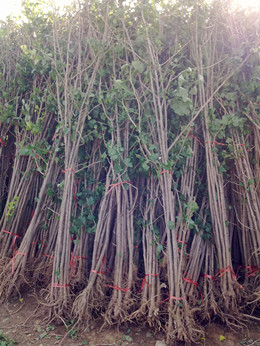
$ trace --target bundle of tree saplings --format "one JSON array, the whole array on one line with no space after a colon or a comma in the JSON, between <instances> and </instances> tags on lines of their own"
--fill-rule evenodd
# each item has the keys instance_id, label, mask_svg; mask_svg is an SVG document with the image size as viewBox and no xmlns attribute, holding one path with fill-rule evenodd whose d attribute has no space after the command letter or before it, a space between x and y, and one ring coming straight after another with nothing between
<instances>
[{"instance_id":1,"label":"bundle of tree saplings","mask_svg":"<svg viewBox=\"0 0 260 346\"><path fill-rule=\"evenodd\" d=\"M74 318L82 328L100 317L104 326L117 325L136 322L164 331L169 345L176 341L197 342L204 335L203 322L218 318L233 329L238 329L259 310L260 261L259 178L259 107L259 13L253 11L246 14L231 9L226 1L176 1L172 3L145 1L132 5L119 1L78 1L61 15L55 8L43 9L40 4L24 3L25 22L10 18L0 24L0 256L0 300L5 301L28 286L36 292L47 321L53 320L68 321Z\"/></svg>"}]
</instances>

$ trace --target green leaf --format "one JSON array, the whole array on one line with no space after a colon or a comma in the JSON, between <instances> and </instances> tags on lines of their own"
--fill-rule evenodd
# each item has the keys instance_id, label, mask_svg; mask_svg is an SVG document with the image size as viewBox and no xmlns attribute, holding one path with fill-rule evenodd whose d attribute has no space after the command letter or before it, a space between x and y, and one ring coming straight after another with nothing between
<instances>
[{"instance_id":1,"label":"green leaf","mask_svg":"<svg viewBox=\"0 0 260 346\"><path fill-rule=\"evenodd\" d=\"M19 150L19 154L24 156L28 156L32 154L32 149L26 148L22 148Z\"/></svg>"},{"instance_id":2,"label":"green leaf","mask_svg":"<svg viewBox=\"0 0 260 346\"><path fill-rule=\"evenodd\" d=\"M90 215L86 218L90 221L94 221L95 220L95 216L92 214L93 215Z\"/></svg>"},{"instance_id":3,"label":"green leaf","mask_svg":"<svg viewBox=\"0 0 260 346\"><path fill-rule=\"evenodd\" d=\"M40 336L40 339L42 339L48 335L48 332L43 332L45 333L40 334L39 338Z\"/></svg>"},{"instance_id":4,"label":"green leaf","mask_svg":"<svg viewBox=\"0 0 260 346\"><path fill-rule=\"evenodd\" d=\"M157 254L160 254L163 250L163 245L162 244L158 244L156 250Z\"/></svg>"},{"instance_id":5,"label":"green leaf","mask_svg":"<svg viewBox=\"0 0 260 346\"><path fill-rule=\"evenodd\" d=\"M121 70L122 70L129 66L129 64L127 63L125 64L122 66L121 65Z\"/></svg>"},{"instance_id":6,"label":"green leaf","mask_svg":"<svg viewBox=\"0 0 260 346\"><path fill-rule=\"evenodd\" d=\"M153 161L157 161L159 156L158 153L153 153L149 156L149 160Z\"/></svg>"},{"instance_id":7,"label":"green leaf","mask_svg":"<svg viewBox=\"0 0 260 346\"><path fill-rule=\"evenodd\" d=\"M66 136L69 132L69 128L67 127L63 129L63 132Z\"/></svg>"},{"instance_id":8,"label":"green leaf","mask_svg":"<svg viewBox=\"0 0 260 346\"><path fill-rule=\"evenodd\" d=\"M137 72L142 73L144 70L144 65L141 61L137 60L136 60L132 62L132 65Z\"/></svg>"},{"instance_id":9,"label":"green leaf","mask_svg":"<svg viewBox=\"0 0 260 346\"><path fill-rule=\"evenodd\" d=\"M218 172L221 173L225 173L226 171L226 169L224 167L220 166L218 168Z\"/></svg>"},{"instance_id":10,"label":"green leaf","mask_svg":"<svg viewBox=\"0 0 260 346\"><path fill-rule=\"evenodd\" d=\"M104 160L108 157L107 156L106 152L102 153L101 156L102 160Z\"/></svg>"},{"instance_id":11,"label":"green leaf","mask_svg":"<svg viewBox=\"0 0 260 346\"><path fill-rule=\"evenodd\" d=\"M132 168L133 166L133 165L130 158L126 158L124 161L127 167L128 167Z\"/></svg>"},{"instance_id":12,"label":"green leaf","mask_svg":"<svg viewBox=\"0 0 260 346\"><path fill-rule=\"evenodd\" d=\"M142 164L142 168L146 171L148 171L149 170L149 166L148 166L147 162L143 162Z\"/></svg>"},{"instance_id":13,"label":"green leaf","mask_svg":"<svg viewBox=\"0 0 260 346\"><path fill-rule=\"evenodd\" d=\"M174 229L174 225L175 225L173 221L169 221L168 223L168 227L171 231L172 230Z\"/></svg>"},{"instance_id":14,"label":"green leaf","mask_svg":"<svg viewBox=\"0 0 260 346\"><path fill-rule=\"evenodd\" d=\"M116 90L122 90L124 86L123 85L123 81L121 80L115 80L114 82L114 86Z\"/></svg>"},{"instance_id":15,"label":"green leaf","mask_svg":"<svg viewBox=\"0 0 260 346\"><path fill-rule=\"evenodd\" d=\"M55 330L55 325L48 325L46 328L47 333L49 331L51 331Z\"/></svg>"},{"instance_id":16,"label":"green leaf","mask_svg":"<svg viewBox=\"0 0 260 346\"><path fill-rule=\"evenodd\" d=\"M234 101L237 99L237 92L227 92L223 95L227 100Z\"/></svg>"},{"instance_id":17,"label":"green leaf","mask_svg":"<svg viewBox=\"0 0 260 346\"><path fill-rule=\"evenodd\" d=\"M187 204L187 208L190 212L191 211L192 214L199 209L199 207L195 200L191 201L190 200Z\"/></svg>"},{"instance_id":18,"label":"green leaf","mask_svg":"<svg viewBox=\"0 0 260 346\"><path fill-rule=\"evenodd\" d=\"M182 222L182 217L181 216L177 216L176 219L180 222Z\"/></svg>"},{"instance_id":19,"label":"green leaf","mask_svg":"<svg viewBox=\"0 0 260 346\"><path fill-rule=\"evenodd\" d=\"M90 207L91 206L95 204L95 201L93 197L92 196L88 198L87 203Z\"/></svg>"},{"instance_id":20,"label":"green leaf","mask_svg":"<svg viewBox=\"0 0 260 346\"><path fill-rule=\"evenodd\" d=\"M178 92L178 96L180 96L184 102L186 102L191 101L188 96L188 90L182 87L179 87Z\"/></svg>"},{"instance_id":21,"label":"green leaf","mask_svg":"<svg viewBox=\"0 0 260 346\"><path fill-rule=\"evenodd\" d=\"M181 87L185 81L185 79L182 74L181 74L178 79L178 83L179 87Z\"/></svg>"},{"instance_id":22,"label":"green leaf","mask_svg":"<svg viewBox=\"0 0 260 346\"><path fill-rule=\"evenodd\" d=\"M40 325L36 325L35 328L37 332L42 332L42 327Z\"/></svg>"},{"instance_id":23,"label":"green leaf","mask_svg":"<svg viewBox=\"0 0 260 346\"><path fill-rule=\"evenodd\" d=\"M250 179L249 178L248 183L249 186L254 184L254 179Z\"/></svg>"},{"instance_id":24,"label":"green leaf","mask_svg":"<svg viewBox=\"0 0 260 346\"><path fill-rule=\"evenodd\" d=\"M180 116L187 115L190 113L190 108L191 104L190 100L189 102L184 102L183 100L179 99L174 99L170 102L170 106L175 113Z\"/></svg>"},{"instance_id":25,"label":"green leaf","mask_svg":"<svg viewBox=\"0 0 260 346\"><path fill-rule=\"evenodd\" d=\"M123 338L124 336L124 340L128 342L132 342L133 340L133 338L129 335L124 335Z\"/></svg>"},{"instance_id":26,"label":"green leaf","mask_svg":"<svg viewBox=\"0 0 260 346\"><path fill-rule=\"evenodd\" d=\"M118 159L119 157L119 155L116 149L114 148L108 148L108 153L111 159L112 161L113 159L113 161Z\"/></svg>"}]
</instances>

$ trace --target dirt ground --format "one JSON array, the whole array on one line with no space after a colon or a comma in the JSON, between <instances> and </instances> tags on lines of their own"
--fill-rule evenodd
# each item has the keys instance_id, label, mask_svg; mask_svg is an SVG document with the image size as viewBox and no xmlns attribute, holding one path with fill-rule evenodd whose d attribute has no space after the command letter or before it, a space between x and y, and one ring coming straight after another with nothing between
<instances>
[{"instance_id":1,"label":"dirt ground","mask_svg":"<svg viewBox=\"0 0 260 346\"><path fill-rule=\"evenodd\" d=\"M46 346L60 345L69 346L87 345L92 346L126 345L165 346L164 335L156 333L151 329L134 325L117 330L112 328L102 331L93 325L87 330L80 334L78 333L77 328L73 326L72 320L67 330L64 325L58 326L51 324L47 326L43 326L41 319L37 318L35 314L37 306L37 302L32 295L26 294L25 296L12 298L8 303L0 305L0 346L12 345L12 341L19 345L25 346L29 345ZM248 345L260 346L260 322L258 323L253 323L239 335L232 332L225 327L217 324L211 324L206 327L206 335L199 345L208 346L220 345L225 346Z\"/></svg>"}]
</instances>

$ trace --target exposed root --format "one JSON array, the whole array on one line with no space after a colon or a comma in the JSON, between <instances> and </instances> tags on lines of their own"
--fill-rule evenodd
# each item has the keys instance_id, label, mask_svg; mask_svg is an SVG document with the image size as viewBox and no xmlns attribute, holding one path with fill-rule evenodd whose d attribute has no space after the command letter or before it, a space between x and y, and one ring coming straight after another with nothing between
<instances>
[{"instance_id":1,"label":"exposed root","mask_svg":"<svg viewBox=\"0 0 260 346\"><path fill-rule=\"evenodd\" d=\"M125 323L133 321L133 317L131 313L135 310L136 304L136 300L132 297L129 296L131 295L127 292L116 291L118 290L114 291L113 290L112 296L108 305L105 312L102 315L104 319L104 326L108 326L115 325L119 326Z\"/></svg>"},{"instance_id":2,"label":"exposed root","mask_svg":"<svg viewBox=\"0 0 260 346\"><path fill-rule=\"evenodd\" d=\"M81 325L88 325L88 323L96 317L99 317L102 312L106 309L108 302L107 303L108 298L105 293L104 286L103 284L105 280L101 277L97 277L95 284L95 288L88 286L77 296L73 304L72 315L78 320Z\"/></svg>"},{"instance_id":3,"label":"exposed root","mask_svg":"<svg viewBox=\"0 0 260 346\"><path fill-rule=\"evenodd\" d=\"M177 341L182 341L188 344L191 344L195 343L203 337L204 337L204 331L202 327L194 321L193 316L190 314L191 312L187 304L184 304L182 308L177 306L171 311L169 311L169 320L167 324L166 332L167 338L167 343L170 344Z\"/></svg>"}]
</instances>

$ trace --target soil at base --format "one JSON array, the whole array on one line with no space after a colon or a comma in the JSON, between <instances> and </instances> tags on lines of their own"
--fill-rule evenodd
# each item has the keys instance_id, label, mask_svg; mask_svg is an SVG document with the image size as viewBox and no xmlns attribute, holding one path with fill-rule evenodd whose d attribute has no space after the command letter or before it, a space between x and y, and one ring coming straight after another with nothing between
<instances>
[{"instance_id":1,"label":"soil at base","mask_svg":"<svg viewBox=\"0 0 260 346\"><path fill-rule=\"evenodd\" d=\"M88 346L130 345L161 346L165 345L164 340L164 334L155 333L153 329L141 327L137 325L132 325L129 327L124 327L119 330L112 328L100 331L100 325L94 324L87 330L80 334L73 326L72 320L68 330L63 324L58 326L51 324L46 327L39 318L34 315L37 309L37 302L34 296L27 293L22 296L14 297L7 303L0 305L0 345L10 345L13 343L1 343L1 338L7 340L13 340L19 345L25 346L29 345L46 346L60 345L69 346L90 345ZM249 345L260 346L260 322L250 324L248 328L237 334L227 329L225 326L217 324L211 324L206 327L206 334L205 339L202 339L200 345L210 346L219 345L226 346Z\"/></svg>"}]
</instances>

